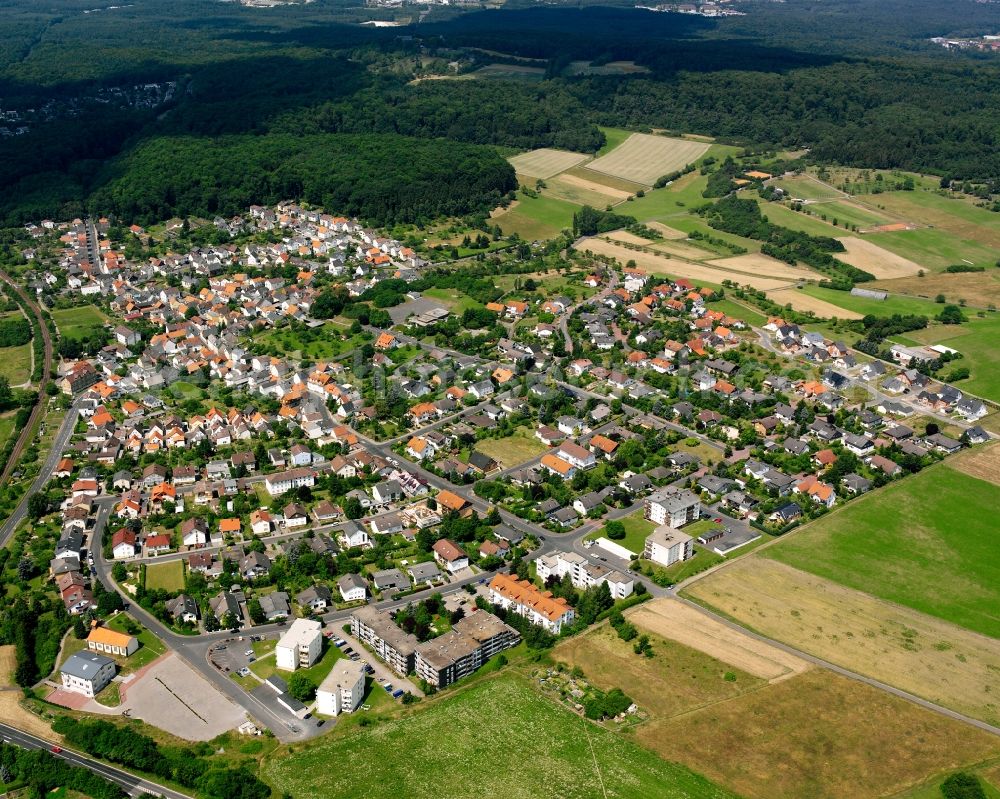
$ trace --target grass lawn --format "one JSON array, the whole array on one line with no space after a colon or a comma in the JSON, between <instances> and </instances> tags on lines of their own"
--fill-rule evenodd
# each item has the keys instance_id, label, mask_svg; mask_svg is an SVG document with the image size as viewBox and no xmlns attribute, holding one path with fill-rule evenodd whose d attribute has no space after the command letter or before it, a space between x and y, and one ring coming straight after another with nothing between
<instances>
[{"instance_id":1,"label":"grass lawn","mask_svg":"<svg viewBox=\"0 0 1000 799\"><path fill-rule=\"evenodd\" d=\"M122 661L123 664L119 672L124 674L135 671L147 665L166 652L166 646L151 632L125 614L120 613L107 623L108 627L119 632L126 633L126 621L131 620L141 629L137 637L140 644L140 649L128 658Z\"/></svg>"},{"instance_id":2,"label":"grass lawn","mask_svg":"<svg viewBox=\"0 0 1000 799\"><path fill-rule=\"evenodd\" d=\"M109 707L116 707L121 703L120 692L120 683L116 682L112 682L96 695L95 700L102 705Z\"/></svg>"},{"instance_id":3,"label":"grass lawn","mask_svg":"<svg viewBox=\"0 0 1000 799\"><path fill-rule=\"evenodd\" d=\"M678 583L726 559L707 548L695 543L693 556L687 560L676 563L668 567L662 567L650 561L643 561L643 567L646 571L651 567L653 571L666 577L673 583ZM695 538L704 531L715 527L714 523L708 519L685 526L682 531ZM745 550L741 548L736 552L742 555Z\"/></svg>"},{"instance_id":4,"label":"grass lawn","mask_svg":"<svg viewBox=\"0 0 1000 799\"><path fill-rule=\"evenodd\" d=\"M643 552L645 545L645 540L656 527L654 523L643 518L643 512L640 510L620 520L624 527L626 534L624 539L614 540L615 543L628 549L638 556ZM602 528L587 536L587 540L595 540L601 537L606 537L606 531Z\"/></svg>"},{"instance_id":5,"label":"grass lawn","mask_svg":"<svg viewBox=\"0 0 1000 799\"><path fill-rule=\"evenodd\" d=\"M512 436L498 439L485 439L480 441L475 445L475 449L487 455L500 463L505 470L540 456L547 450L546 446L535 437L531 429L522 426L517 428Z\"/></svg>"},{"instance_id":6,"label":"grass lawn","mask_svg":"<svg viewBox=\"0 0 1000 799\"><path fill-rule=\"evenodd\" d=\"M826 207L825 205L811 206L812 216L803 212L798 212L778 203L759 200L762 213L774 224L817 236L834 236L851 235L850 232L821 220L818 214L827 212L820 210Z\"/></svg>"},{"instance_id":7,"label":"grass lawn","mask_svg":"<svg viewBox=\"0 0 1000 799\"><path fill-rule=\"evenodd\" d=\"M991 636L1000 636L1000 558L997 553L995 516L998 493L997 486L959 472L946 464L937 465L848 504L762 553L766 556L850 587Z\"/></svg>"},{"instance_id":8,"label":"grass lawn","mask_svg":"<svg viewBox=\"0 0 1000 799\"><path fill-rule=\"evenodd\" d=\"M545 196L531 198L521 193L518 197L518 205L496 216L493 221L500 226L505 236L516 232L524 239L529 241L550 238L557 235L564 229L571 229L573 216L580 208L576 204Z\"/></svg>"},{"instance_id":9,"label":"grass lawn","mask_svg":"<svg viewBox=\"0 0 1000 799\"><path fill-rule=\"evenodd\" d=\"M466 309L474 309L482 307L481 304L462 292L452 289L429 288L423 291L423 295L432 298L438 299L445 303L452 312L457 315L461 315Z\"/></svg>"},{"instance_id":10,"label":"grass lawn","mask_svg":"<svg viewBox=\"0 0 1000 799\"><path fill-rule=\"evenodd\" d=\"M965 198L935 191L916 191L912 192L893 192L876 195L867 195L862 197L868 204L885 208L903 218L951 233L960 239L967 239L992 248L1000 247L1000 220L995 213L974 205Z\"/></svg>"},{"instance_id":11,"label":"grass lawn","mask_svg":"<svg viewBox=\"0 0 1000 799\"><path fill-rule=\"evenodd\" d=\"M527 797L547 796L586 799L713 797L723 799L732 795L685 768L665 762L609 731L585 721L567 709L539 697L526 680L509 671L418 706L413 712L370 728L324 738L290 755L264 763L263 776L279 791L301 796L379 799L386 797L474 799L484 796Z\"/></svg>"},{"instance_id":12,"label":"grass lawn","mask_svg":"<svg viewBox=\"0 0 1000 799\"><path fill-rule=\"evenodd\" d=\"M763 314L739 303L728 299L724 299L710 302L707 305L710 309L717 310L722 312L729 316L740 319L750 325L760 326L766 323L767 317Z\"/></svg>"},{"instance_id":13,"label":"grass lawn","mask_svg":"<svg viewBox=\"0 0 1000 799\"><path fill-rule=\"evenodd\" d=\"M836 219L836 227L842 227L853 224L860 228L864 228L893 223L896 219L883 213L857 204L849 200L831 201L810 206L813 213L826 218L832 225Z\"/></svg>"},{"instance_id":14,"label":"grass lawn","mask_svg":"<svg viewBox=\"0 0 1000 799\"><path fill-rule=\"evenodd\" d=\"M944 775L905 793L897 795L894 799L942 799L941 785L948 775ZM986 799L1000 799L1000 788L995 787L982 776L978 774ZM963 771L975 773L974 769L963 769Z\"/></svg>"},{"instance_id":15,"label":"grass lawn","mask_svg":"<svg viewBox=\"0 0 1000 799\"><path fill-rule=\"evenodd\" d=\"M93 305L87 305L66 309L52 309L51 315L57 326L61 337L66 338L81 338L89 336L94 329L102 326L108 321L108 317L98 308Z\"/></svg>"},{"instance_id":16,"label":"grass lawn","mask_svg":"<svg viewBox=\"0 0 1000 799\"><path fill-rule=\"evenodd\" d=\"M325 649L320 659L312 667L296 670L308 677L318 686L329 673L336 661L343 657L341 651L324 639L323 645ZM279 671L276 666L275 657L266 655L264 658L256 661L250 665L251 671L263 680L277 673L286 679L292 672Z\"/></svg>"},{"instance_id":17,"label":"grass lawn","mask_svg":"<svg viewBox=\"0 0 1000 799\"><path fill-rule=\"evenodd\" d=\"M171 385L170 390L180 399L200 399L202 390L193 384L185 381L179 381Z\"/></svg>"},{"instance_id":18,"label":"grass lawn","mask_svg":"<svg viewBox=\"0 0 1000 799\"><path fill-rule=\"evenodd\" d=\"M1 449L14 432L14 424L16 412L12 411L0 415L0 447Z\"/></svg>"},{"instance_id":19,"label":"grass lawn","mask_svg":"<svg viewBox=\"0 0 1000 799\"><path fill-rule=\"evenodd\" d=\"M167 562L147 565L146 572L145 587L150 590L157 589L171 592L184 590L184 574L183 561L178 559Z\"/></svg>"},{"instance_id":20,"label":"grass lawn","mask_svg":"<svg viewBox=\"0 0 1000 799\"><path fill-rule=\"evenodd\" d=\"M0 377L6 377L11 386L18 386L29 381L31 377L32 351L30 342L20 346L0 348Z\"/></svg>"},{"instance_id":21,"label":"grass lawn","mask_svg":"<svg viewBox=\"0 0 1000 799\"><path fill-rule=\"evenodd\" d=\"M957 382L955 387L1000 403L1000 347L996 346L1000 338L1000 314L990 313L981 318L966 309L968 321L959 326L935 325L926 329L909 333L912 338L924 344L942 344L962 352L963 357L945 367L944 374L948 373L952 368L967 367L971 373L970 379Z\"/></svg>"},{"instance_id":22,"label":"grass lawn","mask_svg":"<svg viewBox=\"0 0 1000 799\"><path fill-rule=\"evenodd\" d=\"M282 327L269 329L255 336L254 341L275 347L280 351L296 359L331 359L360 348L366 341L360 336L345 336L343 328L337 325L326 323L322 327L302 333L289 327Z\"/></svg>"}]
</instances>

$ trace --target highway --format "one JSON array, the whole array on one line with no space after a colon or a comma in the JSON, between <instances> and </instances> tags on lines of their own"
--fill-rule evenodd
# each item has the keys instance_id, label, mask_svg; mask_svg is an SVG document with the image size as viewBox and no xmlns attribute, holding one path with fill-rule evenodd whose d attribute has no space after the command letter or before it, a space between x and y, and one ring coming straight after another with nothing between
<instances>
[{"instance_id":1,"label":"highway","mask_svg":"<svg viewBox=\"0 0 1000 799\"><path fill-rule=\"evenodd\" d=\"M131 796L158 795L170 799L192 799L189 795L174 790L142 778L137 777L123 770L87 756L61 747L61 752L53 755L72 765L85 768L115 784ZM51 751L55 744L6 724L0 723L0 734L4 743L18 746L24 749L42 749Z\"/></svg>"}]
</instances>

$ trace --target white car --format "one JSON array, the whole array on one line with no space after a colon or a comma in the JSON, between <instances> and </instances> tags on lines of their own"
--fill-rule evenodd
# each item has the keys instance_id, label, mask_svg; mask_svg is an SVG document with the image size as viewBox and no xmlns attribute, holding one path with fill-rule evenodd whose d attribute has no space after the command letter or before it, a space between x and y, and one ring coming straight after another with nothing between
<instances>
[{"instance_id":1,"label":"white car","mask_svg":"<svg viewBox=\"0 0 1000 799\"><path fill-rule=\"evenodd\" d=\"M243 668L238 671L238 675L242 677L246 677L250 675L250 669L246 667Z\"/></svg>"},{"instance_id":2,"label":"white car","mask_svg":"<svg viewBox=\"0 0 1000 799\"><path fill-rule=\"evenodd\" d=\"M250 657L254 655L254 651L253 649L249 649L244 652L246 657Z\"/></svg>"}]
</instances>

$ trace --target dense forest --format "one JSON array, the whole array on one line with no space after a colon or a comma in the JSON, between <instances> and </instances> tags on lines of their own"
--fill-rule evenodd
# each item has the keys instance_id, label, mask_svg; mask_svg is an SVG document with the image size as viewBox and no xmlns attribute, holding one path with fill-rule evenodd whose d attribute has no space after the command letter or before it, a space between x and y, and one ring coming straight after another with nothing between
<instances>
[{"instance_id":1,"label":"dense forest","mask_svg":"<svg viewBox=\"0 0 1000 799\"><path fill-rule=\"evenodd\" d=\"M390 135L330 135L295 136L291 135L158 138L137 148L112 169L117 173L90 200L95 212L113 213L120 218L148 223L174 215L178 208L202 217L239 214L253 203L272 204L291 197L386 225L475 212L482 213L496 206L516 185L513 168L491 148Z\"/></svg>"},{"instance_id":2,"label":"dense forest","mask_svg":"<svg viewBox=\"0 0 1000 799\"><path fill-rule=\"evenodd\" d=\"M1000 29L1000 7L964 0L943 6L930 0L745 2L745 17L714 19L641 11L616 0L559 7L512 2L504 10L472 11L435 7L419 24L401 28L375 28L346 23L394 16L392 10L366 10L345 0L330 0L266 11L204 0L150 0L88 15L83 0L50 0L44 8L26 0L6 0L0 7L6 37L0 48L0 94L6 108L34 109L28 133L0 138L0 225L75 214L99 201L141 217L227 211L249 198L261 203L295 188L348 205L340 210L369 215L373 222L478 208L510 184L488 153L434 144L443 141L521 149L550 146L592 153L605 141L597 125L683 130L749 146L809 148L813 160L869 167L899 168L1000 184L1000 59L979 54L951 54L927 41L933 35L988 33ZM384 172L405 148L386 139L346 159L336 137L323 146L338 162L318 175L308 172L320 163L286 139L326 134L401 135L432 142L416 152L429 159L427 174L415 174L411 156ZM518 60L544 69L539 77L522 80L416 80L428 66ZM106 92L157 81L171 81L176 90L159 105L110 100ZM632 59L647 71L615 76L575 76L569 66L575 60L602 62ZM438 190L426 190L449 154L455 154L459 173ZM207 170L211 178L194 182L187 161ZM417 179L418 188L403 197L400 180ZM355 193L354 188L381 172L389 176Z\"/></svg>"}]
</instances>

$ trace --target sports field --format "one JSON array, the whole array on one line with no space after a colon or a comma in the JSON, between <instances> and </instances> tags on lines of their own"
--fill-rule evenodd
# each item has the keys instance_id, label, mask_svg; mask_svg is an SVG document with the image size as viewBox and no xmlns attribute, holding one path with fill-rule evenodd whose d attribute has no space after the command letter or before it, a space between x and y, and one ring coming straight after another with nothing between
<instances>
[{"instance_id":1,"label":"sports field","mask_svg":"<svg viewBox=\"0 0 1000 799\"><path fill-rule=\"evenodd\" d=\"M684 595L711 607L751 629L826 660L992 724L1000 724L1000 709L995 698L1000 689L1000 675L996 639L970 631L936 618L853 589L757 554L734 561L687 586Z\"/></svg>"},{"instance_id":2,"label":"sports field","mask_svg":"<svg viewBox=\"0 0 1000 799\"><path fill-rule=\"evenodd\" d=\"M588 164L589 169L651 186L660 177L696 161L708 151L710 144L702 142L636 133L632 135L622 144Z\"/></svg>"},{"instance_id":3,"label":"sports field","mask_svg":"<svg viewBox=\"0 0 1000 799\"><path fill-rule=\"evenodd\" d=\"M547 179L556 175L587 160L589 156L583 154L546 148L542 148L511 157L509 161L517 173L536 178Z\"/></svg>"},{"instance_id":4,"label":"sports field","mask_svg":"<svg viewBox=\"0 0 1000 799\"><path fill-rule=\"evenodd\" d=\"M538 694L524 678L509 672L417 706L412 713L340 736L334 734L263 765L263 776L278 790L303 799L334 796L344 799L440 799L480 799L485 796L533 799L539 796L539 786L545 786L544 796L578 799L728 799L734 795L681 766L668 763L610 731L598 727Z\"/></svg>"},{"instance_id":5,"label":"sports field","mask_svg":"<svg viewBox=\"0 0 1000 799\"><path fill-rule=\"evenodd\" d=\"M944 463L871 493L826 516L765 551L765 555L795 567L984 634L1000 637L1000 551L997 547L995 512L998 498L998 486L967 475Z\"/></svg>"},{"instance_id":6,"label":"sports field","mask_svg":"<svg viewBox=\"0 0 1000 799\"><path fill-rule=\"evenodd\" d=\"M178 559L162 563L147 564L146 571L145 587L150 590L157 589L173 592L183 590L184 586L184 576L183 561Z\"/></svg>"}]
</instances>

